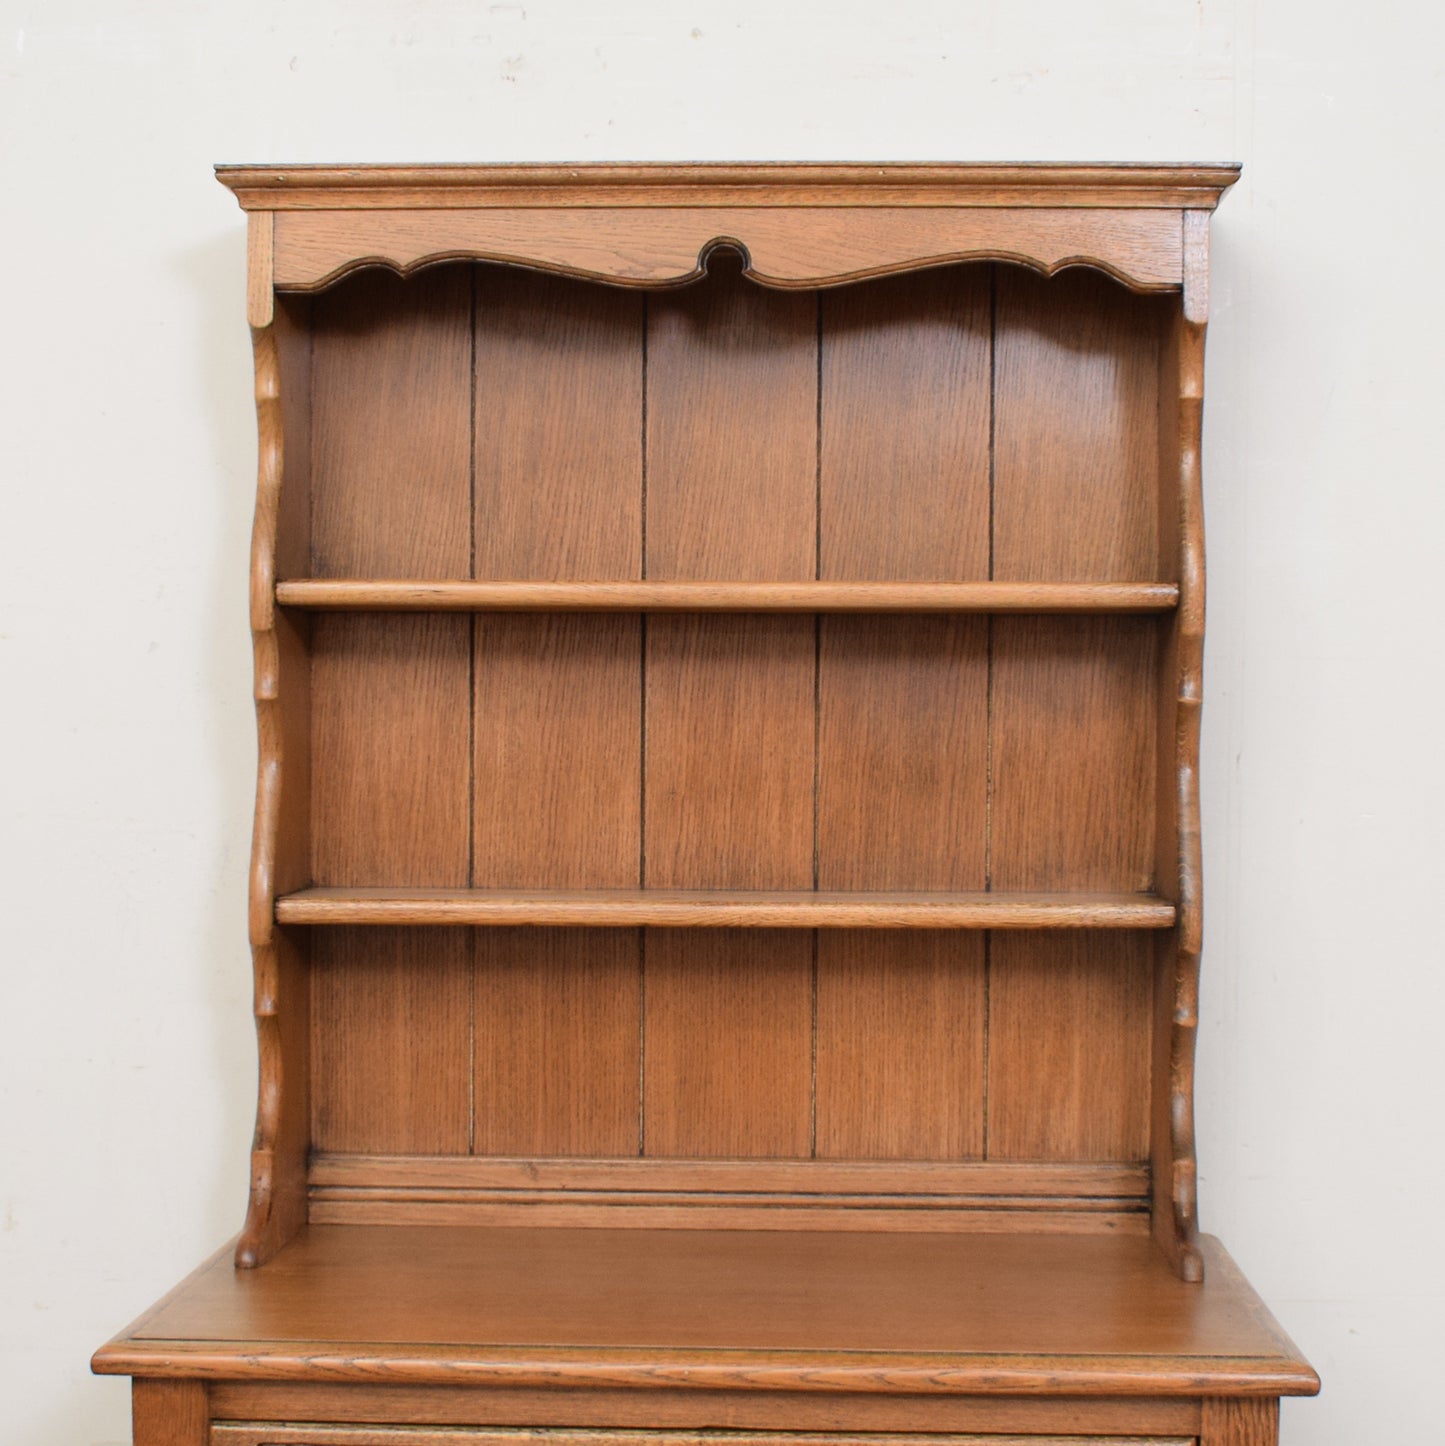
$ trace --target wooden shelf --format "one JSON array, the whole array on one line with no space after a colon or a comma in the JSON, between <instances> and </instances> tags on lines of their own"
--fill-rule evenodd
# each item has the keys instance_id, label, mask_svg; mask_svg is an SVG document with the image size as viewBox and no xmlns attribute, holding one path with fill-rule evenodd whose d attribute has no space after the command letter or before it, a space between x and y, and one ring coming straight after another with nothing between
<instances>
[{"instance_id":1,"label":"wooden shelf","mask_svg":"<svg viewBox=\"0 0 1445 1446\"><path fill-rule=\"evenodd\" d=\"M631 890L497 890L316 887L281 896L276 902L276 919L283 924L336 925L516 925L638 927L1047 929L1052 928L1129 929L1170 927L1176 919L1175 905L1155 894L1008 893Z\"/></svg>"},{"instance_id":2,"label":"wooden shelf","mask_svg":"<svg viewBox=\"0 0 1445 1446\"><path fill-rule=\"evenodd\" d=\"M419 581L372 579L297 579L278 583L275 596L280 604L320 611L452 611L746 612L1049 613L1166 612L1178 606L1178 586L1168 582L860 582L463 581Z\"/></svg>"},{"instance_id":3,"label":"wooden shelf","mask_svg":"<svg viewBox=\"0 0 1445 1446\"><path fill-rule=\"evenodd\" d=\"M566 1387L676 1385L818 1391L1027 1394L1068 1389L1086 1395L1303 1394L1318 1382L1215 1241L1205 1241L1210 1269L1202 1286L1181 1282L1149 1237L1106 1234L751 1231L311 1225L268 1266L238 1273L220 1256L94 1358L97 1371L234 1380L306 1379L314 1372L333 1382Z\"/></svg>"}]
</instances>

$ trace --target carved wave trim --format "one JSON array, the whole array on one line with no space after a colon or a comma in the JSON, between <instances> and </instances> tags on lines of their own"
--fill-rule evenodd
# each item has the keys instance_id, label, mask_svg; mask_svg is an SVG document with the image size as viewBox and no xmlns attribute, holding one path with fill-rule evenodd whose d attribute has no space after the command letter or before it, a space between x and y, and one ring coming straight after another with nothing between
<instances>
[{"instance_id":1,"label":"carved wave trim","mask_svg":"<svg viewBox=\"0 0 1445 1446\"><path fill-rule=\"evenodd\" d=\"M659 287L683 285L702 276L710 250L727 245L744 253L747 275L762 285L783 289L833 286L880 276L972 260L1010 261L1049 274L1073 265L1100 269L1135 291L1179 289L1183 280L1183 243L1177 210L973 208L811 208L803 213L767 208L586 208L565 209L276 212L275 218L275 286L287 290L314 291L361 267L384 266L403 274L441 261L465 259L508 263L621 285Z\"/></svg>"},{"instance_id":2,"label":"carved wave trim","mask_svg":"<svg viewBox=\"0 0 1445 1446\"><path fill-rule=\"evenodd\" d=\"M1177 828L1178 910L1173 967L1166 976L1173 986L1167 1045L1169 1137L1165 1178L1156 1181L1156 1229L1179 1274L1186 1280L1202 1280L1203 1260L1199 1245L1194 1095L1202 932L1202 862L1199 776L1205 589L1201 455L1205 324L1185 319L1181 322L1178 408L1179 450L1180 591L1175 636L1177 683L1174 744L1174 810Z\"/></svg>"},{"instance_id":3,"label":"carved wave trim","mask_svg":"<svg viewBox=\"0 0 1445 1446\"><path fill-rule=\"evenodd\" d=\"M279 1020L280 964L274 919L275 863L280 814L283 755L280 710L280 654L274 599L275 553L283 463L279 348L273 326L252 328L258 441L257 501L253 531L250 605L254 664L254 691L258 736L258 766L249 893L249 934L253 960L259 1072L257 1116L251 1158L250 1197L245 1225L235 1251L238 1265L254 1265L263 1258L274 1230L277 1201L277 1154L283 1111L283 1054Z\"/></svg>"}]
</instances>

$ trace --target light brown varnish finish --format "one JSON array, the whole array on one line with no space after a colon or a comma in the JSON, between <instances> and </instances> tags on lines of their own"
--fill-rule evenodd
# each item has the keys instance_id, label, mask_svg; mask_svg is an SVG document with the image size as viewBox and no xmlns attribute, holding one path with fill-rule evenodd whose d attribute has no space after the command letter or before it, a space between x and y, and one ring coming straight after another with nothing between
<instances>
[{"instance_id":1,"label":"light brown varnish finish","mask_svg":"<svg viewBox=\"0 0 1445 1446\"><path fill-rule=\"evenodd\" d=\"M210 1379L305 1380L309 1361L325 1362L330 1380L571 1386L669 1384L724 1389L1043 1395L1198 1395L1200 1381L1214 1377L1232 1394L1263 1396L1307 1392L1316 1382L1216 1243L1204 1285L1191 1286L1160 1269L1156 1247L1145 1237L718 1231L311 1227L268 1271L237 1272L219 1258L101 1358L108 1370L149 1361L162 1377L196 1373ZM166 1362L177 1341L193 1342L200 1359ZM345 1346L357 1319L368 1322L365 1349Z\"/></svg>"},{"instance_id":2,"label":"light brown varnish finish","mask_svg":"<svg viewBox=\"0 0 1445 1446\"><path fill-rule=\"evenodd\" d=\"M1177 605L1178 589L1173 583L831 582L607 582L451 581L421 582L350 579L324 580L298 578L276 584L276 600L284 605L321 611L473 611L800 612L983 613L1165 612Z\"/></svg>"},{"instance_id":3,"label":"light brown varnish finish","mask_svg":"<svg viewBox=\"0 0 1445 1446\"><path fill-rule=\"evenodd\" d=\"M419 1446L715 1446L716 1438L709 1434L637 1432L537 1431L497 1429L464 1429L429 1432ZM1031 1436L1026 1443L994 1435L854 1436L831 1433L823 1437L799 1434L788 1437L791 1446L1195 1446L1192 1441L1176 1437L1092 1437L1084 1444L1077 1437ZM213 1446L418 1446L418 1435L407 1428L366 1428L338 1431L331 1427L297 1426L262 1428L246 1425L221 1425L213 1432ZM730 1446L777 1446L776 1435L729 1435Z\"/></svg>"},{"instance_id":4,"label":"light brown varnish finish","mask_svg":"<svg viewBox=\"0 0 1445 1446\"><path fill-rule=\"evenodd\" d=\"M262 1089L241 1275L219 1260L160 1308L177 1340L144 1321L98 1357L98 1368L135 1373L139 1446L271 1441L286 1419L304 1440L444 1442L398 1425L532 1428L813 1430L857 1445L1096 1437L1268 1446L1279 1396L1316 1383L1216 1248L1197 1239L1191 1111L1199 938L1197 755L1202 566L1198 460L1208 217L1231 167L790 167L241 169L225 176L252 210L248 254L262 448L252 595L261 755L252 897ZM225 1283L277 1309L281 1330L225 1327ZM465 1324L490 1288L502 1289L484 1342ZM329 1299L342 1325L302 1329ZM391 277L451 257L488 262ZM606 1319L575 1314L595 1289Z\"/></svg>"},{"instance_id":5,"label":"light brown varnish finish","mask_svg":"<svg viewBox=\"0 0 1445 1446\"><path fill-rule=\"evenodd\" d=\"M1175 922L1174 906L1152 894L983 893L831 891L691 890L657 888L574 891L433 890L377 887L317 887L283 897L277 903L277 919L287 924L454 925L519 925L619 927L726 928L1167 929Z\"/></svg>"}]
</instances>

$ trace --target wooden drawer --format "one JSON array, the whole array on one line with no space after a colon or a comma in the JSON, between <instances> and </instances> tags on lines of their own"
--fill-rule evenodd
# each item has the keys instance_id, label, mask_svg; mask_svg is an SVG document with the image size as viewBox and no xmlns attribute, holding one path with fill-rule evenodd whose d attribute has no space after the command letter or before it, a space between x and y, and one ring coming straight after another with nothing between
<instances>
[{"instance_id":1,"label":"wooden drawer","mask_svg":"<svg viewBox=\"0 0 1445 1446\"><path fill-rule=\"evenodd\" d=\"M225 1423L211 1427L211 1446L1196 1446L1196 1437L975 1434L856 1434L578 1430L541 1430L416 1426L330 1426L323 1424L295 1424Z\"/></svg>"}]
</instances>

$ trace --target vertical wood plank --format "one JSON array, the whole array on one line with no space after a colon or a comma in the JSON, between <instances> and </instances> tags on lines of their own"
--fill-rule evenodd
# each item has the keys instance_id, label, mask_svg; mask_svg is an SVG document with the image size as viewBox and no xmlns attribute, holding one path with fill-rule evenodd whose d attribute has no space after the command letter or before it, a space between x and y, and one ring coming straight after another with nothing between
<instances>
[{"instance_id":1,"label":"vertical wood plank","mask_svg":"<svg viewBox=\"0 0 1445 1446\"><path fill-rule=\"evenodd\" d=\"M825 889L982 889L985 885L987 750L987 622L975 617L857 617L821 618L818 759L818 886Z\"/></svg>"},{"instance_id":2,"label":"vertical wood plank","mask_svg":"<svg viewBox=\"0 0 1445 1446\"><path fill-rule=\"evenodd\" d=\"M951 268L825 293L821 300L820 577L952 581L989 576L989 448L991 389L991 272L981 268ZM860 617L820 618L817 861L819 887L849 889L972 889L986 886L987 624L980 618ZM861 936L825 931L818 935L816 1150L828 1158L962 1158L982 1153L983 1140L984 970L980 936Z\"/></svg>"},{"instance_id":3,"label":"vertical wood plank","mask_svg":"<svg viewBox=\"0 0 1445 1446\"><path fill-rule=\"evenodd\" d=\"M1206 1398L1202 1403L1200 1446L1278 1446L1279 1398L1242 1399Z\"/></svg>"},{"instance_id":4,"label":"vertical wood plank","mask_svg":"<svg viewBox=\"0 0 1445 1446\"><path fill-rule=\"evenodd\" d=\"M535 615L480 615L476 620L473 884L480 887L602 888L639 886L641 862L641 623L635 616Z\"/></svg>"},{"instance_id":5,"label":"vertical wood plank","mask_svg":"<svg viewBox=\"0 0 1445 1446\"><path fill-rule=\"evenodd\" d=\"M475 1022L475 1153L484 1155L611 1156L636 1155L640 1150L639 1052L640 1048L640 985L637 932L616 930L498 929L480 931L476 943Z\"/></svg>"},{"instance_id":6,"label":"vertical wood plank","mask_svg":"<svg viewBox=\"0 0 1445 1446\"><path fill-rule=\"evenodd\" d=\"M312 1148L333 1152L466 1154L470 1135L471 1008L469 931L446 929L315 929L312 950Z\"/></svg>"},{"instance_id":7,"label":"vertical wood plank","mask_svg":"<svg viewBox=\"0 0 1445 1446\"><path fill-rule=\"evenodd\" d=\"M470 746L469 742L470 620L436 615L335 615L318 616L314 621L312 652L312 878L316 884L466 887L468 880Z\"/></svg>"},{"instance_id":8,"label":"vertical wood plank","mask_svg":"<svg viewBox=\"0 0 1445 1446\"><path fill-rule=\"evenodd\" d=\"M475 433L475 576L518 579L637 578L642 570L643 297L507 268L477 271ZM479 616L475 621L473 883L479 887L636 887L641 876L641 620L635 617ZM474 1149L481 1154L624 1155L639 1151L640 958L638 933L576 930L484 930L475 939Z\"/></svg>"},{"instance_id":9,"label":"vertical wood plank","mask_svg":"<svg viewBox=\"0 0 1445 1446\"><path fill-rule=\"evenodd\" d=\"M312 300L293 296L277 300L274 322L280 389L283 476L276 527L274 573L276 579L303 577L310 571L312 484L311 442L312 378Z\"/></svg>"},{"instance_id":10,"label":"vertical wood plank","mask_svg":"<svg viewBox=\"0 0 1445 1446\"><path fill-rule=\"evenodd\" d=\"M646 576L661 579L801 580L816 576L817 304L815 297L765 290L741 278L735 257L719 257L702 283L649 297L647 336L647 419Z\"/></svg>"},{"instance_id":11,"label":"vertical wood plank","mask_svg":"<svg viewBox=\"0 0 1445 1446\"><path fill-rule=\"evenodd\" d=\"M906 580L963 580L987 578L989 562L989 451L991 363L991 267L950 267L822 293L821 299L820 578L829 579Z\"/></svg>"},{"instance_id":12,"label":"vertical wood plank","mask_svg":"<svg viewBox=\"0 0 1445 1446\"><path fill-rule=\"evenodd\" d=\"M1154 578L1158 560L1158 380L1160 336L1167 303L1159 298L1135 296L1107 277L1080 268L1046 280L1019 267L997 268L997 301L994 518L994 576L1001 580L1126 581Z\"/></svg>"},{"instance_id":13,"label":"vertical wood plank","mask_svg":"<svg viewBox=\"0 0 1445 1446\"><path fill-rule=\"evenodd\" d=\"M404 280L388 272L364 271L316 297L313 303L313 574L320 577L460 578L469 575L471 552L471 269L443 266Z\"/></svg>"},{"instance_id":14,"label":"vertical wood plank","mask_svg":"<svg viewBox=\"0 0 1445 1446\"><path fill-rule=\"evenodd\" d=\"M981 934L927 931L869 934L845 929L818 933L816 1100L816 1155L825 1159L967 1159L983 1154L984 968Z\"/></svg>"},{"instance_id":15,"label":"vertical wood plank","mask_svg":"<svg viewBox=\"0 0 1445 1446\"><path fill-rule=\"evenodd\" d=\"M812 935L802 931L656 930L647 931L645 974L647 1021L644 1062L644 1154L663 1157L807 1157L811 1148Z\"/></svg>"},{"instance_id":16,"label":"vertical wood plank","mask_svg":"<svg viewBox=\"0 0 1445 1446\"><path fill-rule=\"evenodd\" d=\"M705 281L648 298L646 576L667 579L806 580L816 575L817 393L817 301L812 297L767 291L741 279L736 256L717 256ZM650 617L646 624L645 883L658 887L808 887L812 884L815 625L808 617ZM645 943L644 1142L651 1155L807 1155L811 1138L812 938L805 935L649 931Z\"/></svg>"},{"instance_id":17,"label":"vertical wood plank","mask_svg":"<svg viewBox=\"0 0 1445 1446\"><path fill-rule=\"evenodd\" d=\"M988 1088L988 1155L997 1160L1069 1160L1140 1161L1149 1155L1150 1006L1152 995L1152 940L1137 933L1070 931L1052 934L992 933L990 941Z\"/></svg>"},{"instance_id":18,"label":"vertical wood plank","mask_svg":"<svg viewBox=\"0 0 1445 1446\"><path fill-rule=\"evenodd\" d=\"M811 617L721 616L650 617L647 632L645 860L647 886L663 888L809 888L813 880L814 678L815 627Z\"/></svg>"},{"instance_id":19,"label":"vertical wood plank","mask_svg":"<svg viewBox=\"0 0 1445 1446\"><path fill-rule=\"evenodd\" d=\"M199 1381L134 1378L132 1382L132 1446L207 1446L210 1430L210 1412L206 1385Z\"/></svg>"},{"instance_id":20,"label":"vertical wood plank","mask_svg":"<svg viewBox=\"0 0 1445 1446\"><path fill-rule=\"evenodd\" d=\"M509 268L477 268L475 440L475 577L505 579L633 579L641 576L643 298L635 293Z\"/></svg>"},{"instance_id":21,"label":"vertical wood plank","mask_svg":"<svg viewBox=\"0 0 1445 1446\"><path fill-rule=\"evenodd\" d=\"M993 621L991 860L991 886L1003 890L1147 890L1153 885L1158 626L1154 619L1096 617L1092 618L1000 617Z\"/></svg>"}]
</instances>

